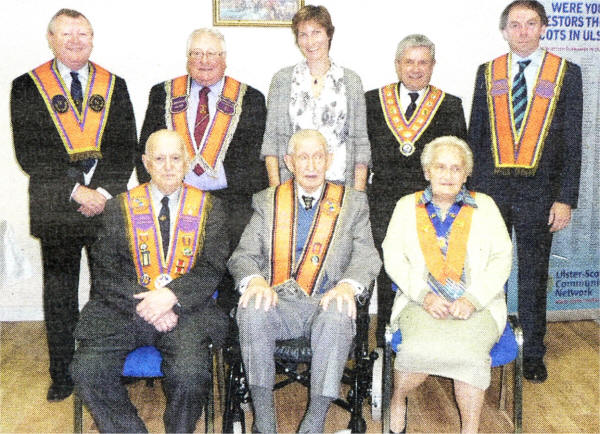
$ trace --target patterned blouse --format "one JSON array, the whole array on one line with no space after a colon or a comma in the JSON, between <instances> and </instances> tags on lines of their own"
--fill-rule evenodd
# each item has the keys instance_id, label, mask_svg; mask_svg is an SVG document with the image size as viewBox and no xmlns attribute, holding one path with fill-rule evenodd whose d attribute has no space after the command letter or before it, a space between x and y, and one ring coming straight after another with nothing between
<instances>
[{"instance_id":1,"label":"patterned blouse","mask_svg":"<svg viewBox=\"0 0 600 434\"><path fill-rule=\"evenodd\" d=\"M345 182L346 158L346 144L348 135L346 88L343 81L344 73L343 68L332 62L330 68L323 78L323 87L318 97L313 96L313 78L310 73L306 60L305 60L295 66L292 73L291 91L289 109L289 113L292 124L293 132L303 129L315 129L320 131L327 140L329 150L333 155L333 161L326 175L327 180Z\"/></svg>"}]
</instances>

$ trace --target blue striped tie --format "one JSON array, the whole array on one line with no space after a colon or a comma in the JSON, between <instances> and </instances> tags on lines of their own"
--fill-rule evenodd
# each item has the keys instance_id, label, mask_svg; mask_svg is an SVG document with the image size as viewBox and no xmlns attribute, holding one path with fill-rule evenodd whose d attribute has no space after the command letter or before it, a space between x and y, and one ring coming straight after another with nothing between
<instances>
[{"instance_id":1,"label":"blue striped tie","mask_svg":"<svg viewBox=\"0 0 600 434\"><path fill-rule=\"evenodd\" d=\"M518 61L519 66L519 70L514 79L512 89L512 100L514 119L516 130L520 131L521 126L524 116L527 104L527 87L524 73L524 69L530 64L531 60Z\"/></svg>"}]
</instances>

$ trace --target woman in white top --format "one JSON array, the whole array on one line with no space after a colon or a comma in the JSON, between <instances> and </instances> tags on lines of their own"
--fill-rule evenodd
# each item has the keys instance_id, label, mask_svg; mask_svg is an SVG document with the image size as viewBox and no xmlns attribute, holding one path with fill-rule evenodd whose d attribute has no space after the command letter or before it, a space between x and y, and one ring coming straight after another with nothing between
<instances>
[{"instance_id":1,"label":"woman in white top","mask_svg":"<svg viewBox=\"0 0 600 434\"><path fill-rule=\"evenodd\" d=\"M324 135L334 157L326 176L327 180L365 190L367 174L367 167L370 162L370 147L367 136L365 99L361 81L357 74L332 62L329 54L334 28L328 10L322 6L307 5L299 10L292 19L292 28L297 44L305 58L302 62L278 71L273 78L268 95L267 122L261 152L265 162L271 187L277 185L292 177L283 160L289 139L293 133L301 129L316 129Z\"/></svg>"}]
</instances>

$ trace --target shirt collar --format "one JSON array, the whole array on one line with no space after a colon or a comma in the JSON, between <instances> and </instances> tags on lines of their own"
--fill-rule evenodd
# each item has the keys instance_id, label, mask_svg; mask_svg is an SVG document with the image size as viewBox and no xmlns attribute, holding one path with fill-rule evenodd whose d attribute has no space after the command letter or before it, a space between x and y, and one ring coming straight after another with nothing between
<instances>
[{"instance_id":1,"label":"shirt collar","mask_svg":"<svg viewBox=\"0 0 600 434\"><path fill-rule=\"evenodd\" d=\"M152 181L150 183L151 195L156 209L158 203L159 205L163 197L165 196ZM178 202L181 190L181 187L175 191L169 195L168 194L169 200L170 205L174 204Z\"/></svg>"},{"instance_id":2,"label":"shirt collar","mask_svg":"<svg viewBox=\"0 0 600 434\"><path fill-rule=\"evenodd\" d=\"M70 76L70 72L77 72L81 83L83 84L86 83L89 75L89 63L87 63L80 69L76 71L71 70L70 68L65 65L58 59L56 59L57 68L59 72L62 77Z\"/></svg>"},{"instance_id":3,"label":"shirt collar","mask_svg":"<svg viewBox=\"0 0 600 434\"><path fill-rule=\"evenodd\" d=\"M311 193L307 193L298 183L296 183L297 189L297 198L300 202L301 201L303 195L310 196L314 197L313 207L318 202L321 197L322 192L324 187L323 183L318 189Z\"/></svg>"},{"instance_id":4,"label":"shirt collar","mask_svg":"<svg viewBox=\"0 0 600 434\"><path fill-rule=\"evenodd\" d=\"M544 54L544 50L538 47L535 51L528 56L524 57L520 57L518 54L514 53L512 55L512 65L515 69L519 67L517 65L519 61L528 60L532 60L529 66L533 66L537 69L541 65Z\"/></svg>"},{"instance_id":5,"label":"shirt collar","mask_svg":"<svg viewBox=\"0 0 600 434\"><path fill-rule=\"evenodd\" d=\"M476 202L474 198L464 185L463 185L461 189L457 195L456 194L455 203L467 205L473 208L477 208ZM428 186L425 190L418 204L424 205L432 201L433 197L431 186Z\"/></svg>"},{"instance_id":6,"label":"shirt collar","mask_svg":"<svg viewBox=\"0 0 600 434\"><path fill-rule=\"evenodd\" d=\"M401 101L406 101L409 103L411 100L409 94L410 93L415 93L415 92L419 95L416 101L417 102L421 99L429 87L429 85L424 88L417 91L415 91L408 90L402 82L400 82L399 91Z\"/></svg>"},{"instance_id":7,"label":"shirt collar","mask_svg":"<svg viewBox=\"0 0 600 434\"><path fill-rule=\"evenodd\" d=\"M210 93L212 93L215 95L221 95L224 85L225 77L222 77L220 80L213 84L207 87L210 89ZM193 92L197 93L197 91L201 90L204 86L192 79L191 82L191 87L190 91Z\"/></svg>"}]
</instances>

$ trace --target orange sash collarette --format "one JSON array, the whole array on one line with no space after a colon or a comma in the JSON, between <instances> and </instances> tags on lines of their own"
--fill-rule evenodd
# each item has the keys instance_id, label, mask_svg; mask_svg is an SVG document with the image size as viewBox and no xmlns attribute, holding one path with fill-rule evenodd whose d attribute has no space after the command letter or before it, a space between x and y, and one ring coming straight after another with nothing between
<instances>
[{"instance_id":1,"label":"orange sash collarette","mask_svg":"<svg viewBox=\"0 0 600 434\"><path fill-rule=\"evenodd\" d=\"M445 97L445 93L439 89L430 85L420 105L415 111L409 120L405 119L404 113L401 111L400 100L396 82L382 87L379 91L380 100L386 123L400 145L399 150L405 156L409 156L413 154L415 150L415 144L430 124Z\"/></svg>"},{"instance_id":2,"label":"orange sash collarette","mask_svg":"<svg viewBox=\"0 0 600 434\"><path fill-rule=\"evenodd\" d=\"M55 60L51 60L29 72L44 101L71 161L77 161L89 158L102 159L101 145L104 129L108 118L115 81L115 76L96 64L89 62L90 73L83 98L82 111L79 113L63 80L57 68Z\"/></svg>"},{"instance_id":3,"label":"orange sash collarette","mask_svg":"<svg viewBox=\"0 0 600 434\"><path fill-rule=\"evenodd\" d=\"M421 249L423 253L428 270L435 279L442 284L446 284L446 279L449 278L456 282L460 281L465 261L467 249L467 245L474 207L468 206L462 206L452 226L448 242L447 254L445 259L442 252L437 238L436 231L430 219L427 211L425 205L420 203L423 191L415 193L416 203L416 220L418 237ZM471 191L471 195L475 198L475 193Z\"/></svg>"},{"instance_id":4,"label":"orange sash collarette","mask_svg":"<svg viewBox=\"0 0 600 434\"><path fill-rule=\"evenodd\" d=\"M165 82L166 99L165 104L165 119L167 128L178 132L185 138L188 155L193 159L191 167L198 163L210 176L217 177L216 167L218 162L223 160L236 129L242 110L242 100L247 88L246 85L226 75L222 93L216 105L217 110L206 134L202 144L198 144L199 148L197 153L187 120L188 97L191 86L191 80L189 76L185 75L170 81Z\"/></svg>"},{"instance_id":5,"label":"orange sash collarette","mask_svg":"<svg viewBox=\"0 0 600 434\"><path fill-rule=\"evenodd\" d=\"M293 180L290 180L276 188L274 195L273 212L273 225L271 255L271 285L274 286L282 283L293 277L306 293L310 295L313 291L322 271L333 236L339 220L338 218L344 200L345 190L343 186L330 183L326 183L306 244L297 265L295 260L297 200Z\"/></svg>"},{"instance_id":6,"label":"orange sash collarette","mask_svg":"<svg viewBox=\"0 0 600 434\"><path fill-rule=\"evenodd\" d=\"M512 80L510 76L511 54L504 55L488 63L486 70L487 95L491 129L492 147L496 172L500 174L534 176L536 171L560 93L563 78L566 71L566 60L546 51L535 84L533 95L528 103L520 132L516 130L512 105Z\"/></svg>"},{"instance_id":7,"label":"orange sash collarette","mask_svg":"<svg viewBox=\"0 0 600 434\"><path fill-rule=\"evenodd\" d=\"M127 232L133 261L135 265L139 284L151 290L160 288L189 271L193 266L199 253L202 252L204 240L204 230L208 213L212 207L211 196L207 193L188 185L184 184L180 196L174 230L167 255L163 254L161 233L157 219L157 213L153 211L150 190L150 184L145 183L121 195L122 206L127 224Z\"/></svg>"}]
</instances>

